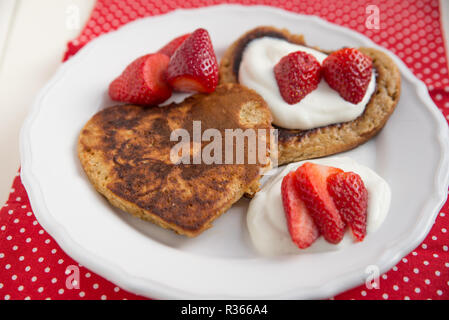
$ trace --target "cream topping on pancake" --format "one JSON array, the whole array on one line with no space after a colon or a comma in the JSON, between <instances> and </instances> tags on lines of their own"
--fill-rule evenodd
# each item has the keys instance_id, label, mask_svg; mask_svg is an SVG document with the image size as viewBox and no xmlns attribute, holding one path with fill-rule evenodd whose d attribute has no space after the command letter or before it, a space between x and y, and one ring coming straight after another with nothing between
<instances>
[{"instance_id":1,"label":"cream topping on pancake","mask_svg":"<svg viewBox=\"0 0 449 320\"><path fill-rule=\"evenodd\" d=\"M345 171L351 171L360 175L368 192L367 237L364 241L381 226L388 213L391 199L391 191L388 183L371 169L347 157L332 157L292 163L283 168L277 175L271 178L254 197L250 203L247 214L247 224L252 241L256 249L261 253L268 256L308 253L323 252L338 250L355 243L351 232L348 227L343 240L337 245L329 243L321 236L307 249L299 249L291 239L288 229L282 202L281 187L283 177L291 171L296 169L306 161L339 168Z\"/></svg>"},{"instance_id":2,"label":"cream topping on pancake","mask_svg":"<svg viewBox=\"0 0 449 320\"><path fill-rule=\"evenodd\" d=\"M268 37L252 40L245 48L239 70L239 83L257 91L267 103L273 115L273 123L281 128L306 130L337 123L352 121L362 114L376 87L376 80L374 72L364 97L360 103L354 104L345 100L322 79L317 89L311 92L298 103L291 105L284 101L281 95L275 78L273 69L280 59L290 53L298 51L304 51L313 55L321 64L327 55L315 49L291 43L285 40Z\"/></svg>"}]
</instances>

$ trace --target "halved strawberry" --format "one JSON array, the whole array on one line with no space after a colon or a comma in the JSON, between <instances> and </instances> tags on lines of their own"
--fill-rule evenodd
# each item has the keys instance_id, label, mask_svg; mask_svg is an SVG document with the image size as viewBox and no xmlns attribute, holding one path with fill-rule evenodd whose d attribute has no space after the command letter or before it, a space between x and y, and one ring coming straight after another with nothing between
<instances>
[{"instance_id":1,"label":"halved strawberry","mask_svg":"<svg viewBox=\"0 0 449 320\"><path fill-rule=\"evenodd\" d=\"M171 96L172 90L164 79L164 73L169 63L170 58L166 54L157 53L146 55L138 58L128 65L121 75L110 84L108 92L112 100L131 103L142 105L156 105L165 101Z\"/></svg>"},{"instance_id":2,"label":"halved strawberry","mask_svg":"<svg viewBox=\"0 0 449 320\"><path fill-rule=\"evenodd\" d=\"M218 66L216 56L208 32L201 28L194 31L181 45L175 52L171 59L166 72L166 77L169 84L176 90L186 92L202 92L209 93L214 91L218 83Z\"/></svg>"},{"instance_id":3,"label":"halved strawberry","mask_svg":"<svg viewBox=\"0 0 449 320\"><path fill-rule=\"evenodd\" d=\"M342 218L350 227L354 236L358 241L362 241L366 234L366 225L368 201L368 193L362 180L358 174L351 172L343 172L330 175L327 180L327 186L329 193L333 199L335 204L339 211Z\"/></svg>"},{"instance_id":4,"label":"halved strawberry","mask_svg":"<svg viewBox=\"0 0 449 320\"><path fill-rule=\"evenodd\" d=\"M189 33L182 35L172 40L167 44L165 46L158 50L158 53L162 53L167 55L167 56L171 57L178 48L191 34Z\"/></svg>"},{"instance_id":5,"label":"halved strawberry","mask_svg":"<svg viewBox=\"0 0 449 320\"><path fill-rule=\"evenodd\" d=\"M280 93L286 103L293 104L297 103L300 101L308 94L317 88L321 78L321 68L320 64L314 56L302 51L296 51L285 56L274 66L274 72Z\"/></svg>"},{"instance_id":6,"label":"halved strawberry","mask_svg":"<svg viewBox=\"0 0 449 320\"><path fill-rule=\"evenodd\" d=\"M327 178L333 173L344 172L340 169L307 162L300 167L295 171L296 182L296 186L300 197L304 202L310 214L321 233L328 242L335 244L339 243L342 239L344 235L345 224L340 215L327 189Z\"/></svg>"},{"instance_id":7,"label":"halved strawberry","mask_svg":"<svg viewBox=\"0 0 449 320\"><path fill-rule=\"evenodd\" d=\"M372 76L372 59L354 48L345 48L331 53L322 63L323 76L330 87L339 92L340 95L346 100L354 104L359 103L363 98L365 94Z\"/></svg>"},{"instance_id":8,"label":"halved strawberry","mask_svg":"<svg viewBox=\"0 0 449 320\"><path fill-rule=\"evenodd\" d=\"M289 232L293 241L300 249L304 249L310 246L319 236L319 231L308 211L304 203L300 198L295 185L295 172L291 172L282 179L281 191L284 210L287 221Z\"/></svg>"}]
</instances>

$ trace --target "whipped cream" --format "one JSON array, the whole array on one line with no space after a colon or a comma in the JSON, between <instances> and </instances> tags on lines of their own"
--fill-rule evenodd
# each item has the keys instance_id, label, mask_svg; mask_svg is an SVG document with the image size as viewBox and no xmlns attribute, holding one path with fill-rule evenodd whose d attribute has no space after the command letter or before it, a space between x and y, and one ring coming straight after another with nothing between
<instances>
[{"instance_id":1,"label":"whipped cream","mask_svg":"<svg viewBox=\"0 0 449 320\"><path fill-rule=\"evenodd\" d=\"M285 56L292 52L303 51L312 55L321 63L328 56L319 51L304 46L293 44L285 40L268 37L264 37L250 42L244 51L239 69L239 83L257 91L267 103L273 115L273 123L283 128L304 130L353 120L362 114L376 87L376 81L374 71L364 97L360 103L354 104L343 99L338 92L329 87L326 81L322 79L317 88L304 97L299 103L291 105L284 101L280 93L274 74L274 66Z\"/></svg>"},{"instance_id":2,"label":"whipped cream","mask_svg":"<svg viewBox=\"0 0 449 320\"><path fill-rule=\"evenodd\" d=\"M314 160L310 160L289 164L267 182L250 202L247 214L247 224L252 241L256 249L261 253L268 256L329 251L338 250L344 247L355 243L351 231L347 227L347 231L341 242L335 245L328 242L321 235L308 249L299 249L291 239L283 207L281 193L281 186L283 177L293 170L295 170L305 162L313 162L319 164L336 167L346 171L351 171L359 174L363 181L368 192L367 233L367 237L379 228L388 213L391 197L391 193L390 188L386 181L369 168L359 164L353 160L347 157L333 157Z\"/></svg>"}]
</instances>

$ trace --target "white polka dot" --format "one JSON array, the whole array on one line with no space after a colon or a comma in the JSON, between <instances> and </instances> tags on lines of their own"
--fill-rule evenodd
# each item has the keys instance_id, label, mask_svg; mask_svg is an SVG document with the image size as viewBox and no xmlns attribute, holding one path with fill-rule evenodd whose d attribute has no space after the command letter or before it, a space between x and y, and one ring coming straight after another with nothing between
<instances>
[{"instance_id":1,"label":"white polka dot","mask_svg":"<svg viewBox=\"0 0 449 320\"><path fill-rule=\"evenodd\" d=\"M416 287L414 291L417 293L420 293L421 292L420 288L417 287L417 289Z\"/></svg>"},{"instance_id":2,"label":"white polka dot","mask_svg":"<svg viewBox=\"0 0 449 320\"><path fill-rule=\"evenodd\" d=\"M432 236L432 240L437 240L437 237L436 236Z\"/></svg>"},{"instance_id":3,"label":"white polka dot","mask_svg":"<svg viewBox=\"0 0 449 320\"><path fill-rule=\"evenodd\" d=\"M10 295L8 294L4 296L4 300L9 300L10 299Z\"/></svg>"},{"instance_id":4,"label":"white polka dot","mask_svg":"<svg viewBox=\"0 0 449 320\"><path fill-rule=\"evenodd\" d=\"M53 254L54 254L58 251L56 249L52 249L51 252Z\"/></svg>"},{"instance_id":5,"label":"white polka dot","mask_svg":"<svg viewBox=\"0 0 449 320\"><path fill-rule=\"evenodd\" d=\"M393 285L393 290L398 291L399 289L400 288L396 285Z\"/></svg>"},{"instance_id":6,"label":"white polka dot","mask_svg":"<svg viewBox=\"0 0 449 320\"><path fill-rule=\"evenodd\" d=\"M21 285L18 287L18 291L23 291L24 287L25 286Z\"/></svg>"},{"instance_id":7,"label":"white polka dot","mask_svg":"<svg viewBox=\"0 0 449 320\"><path fill-rule=\"evenodd\" d=\"M5 238L9 241L12 240L12 236L10 235L9 235Z\"/></svg>"},{"instance_id":8,"label":"white polka dot","mask_svg":"<svg viewBox=\"0 0 449 320\"><path fill-rule=\"evenodd\" d=\"M441 296L443 293L443 291L441 290L437 290L436 293L437 291L437 295Z\"/></svg>"},{"instance_id":9,"label":"white polka dot","mask_svg":"<svg viewBox=\"0 0 449 320\"><path fill-rule=\"evenodd\" d=\"M14 251L18 250L18 246L16 245L15 244L12 248L13 252Z\"/></svg>"},{"instance_id":10,"label":"white polka dot","mask_svg":"<svg viewBox=\"0 0 449 320\"><path fill-rule=\"evenodd\" d=\"M28 296L23 299L25 300L30 300L32 299Z\"/></svg>"},{"instance_id":11,"label":"white polka dot","mask_svg":"<svg viewBox=\"0 0 449 320\"><path fill-rule=\"evenodd\" d=\"M441 231L442 233L446 233L447 231L447 229L446 228L442 228Z\"/></svg>"},{"instance_id":12,"label":"white polka dot","mask_svg":"<svg viewBox=\"0 0 449 320\"><path fill-rule=\"evenodd\" d=\"M85 275L86 278L90 278L91 276L91 275L88 271Z\"/></svg>"},{"instance_id":13,"label":"white polka dot","mask_svg":"<svg viewBox=\"0 0 449 320\"><path fill-rule=\"evenodd\" d=\"M407 263L409 261L405 258L404 258L401 260L405 263Z\"/></svg>"},{"instance_id":14,"label":"white polka dot","mask_svg":"<svg viewBox=\"0 0 449 320\"><path fill-rule=\"evenodd\" d=\"M38 259L38 263L39 261L40 263L44 261L44 258L43 257L39 257Z\"/></svg>"},{"instance_id":15,"label":"white polka dot","mask_svg":"<svg viewBox=\"0 0 449 320\"><path fill-rule=\"evenodd\" d=\"M4 253L0 253L0 260L2 257L3 259L5 255L4 254Z\"/></svg>"},{"instance_id":16,"label":"white polka dot","mask_svg":"<svg viewBox=\"0 0 449 320\"><path fill-rule=\"evenodd\" d=\"M45 290L44 289L43 287L39 287L37 291L40 293L41 293Z\"/></svg>"},{"instance_id":17,"label":"white polka dot","mask_svg":"<svg viewBox=\"0 0 449 320\"><path fill-rule=\"evenodd\" d=\"M65 261L63 259L59 259L58 262L58 264L61 264Z\"/></svg>"},{"instance_id":18,"label":"white polka dot","mask_svg":"<svg viewBox=\"0 0 449 320\"><path fill-rule=\"evenodd\" d=\"M32 215L32 212L26 212L28 213L25 215L30 216Z\"/></svg>"},{"instance_id":19,"label":"white polka dot","mask_svg":"<svg viewBox=\"0 0 449 320\"><path fill-rule=\"evenodd\" d=\"M427 249L427 245L426 244L422 244L421 246L423 249Z\"/></svg>"},{"instance_id":20,"label":"white polka dot","mask_svg":"<svg viewBox=\"0 0 449 320\"><path fill-rule=\"evenodd\" d=\"M64 292L64 288L63 290L62 288L58 290L59 295L60 294L63 294Z\"/></svg>"},{"instance_id":21,"label":"white polka dot","mask_svg":"<svg viewBox=\"0 0 449 320\"><path fill-rule=\"evenodd\" d=\"M393 271L397 271L398 269L395 265L392 269Z\"/></svg>"},{"instance_id":22,"label":"white polka dot","mask_svg":"<svg viewBox=\"0 0 449 320\"><path fill-rule=\"evenodd\" d=\"M17 218L15 219L14 219L13 223L17 224L17 223L21 221Z\"/></svg>"},{"instance_id":23,"label":"white polka dot","mask_svg":"<svg viewBox=\"0 0 449 320\"><path fill-rule=\"evenodd\" d=\"M96 282L94 285L93 283L93 288L96 289L100 288L99 287L99 286Z\"/></svg>"},{"instance_id":24,"label":"white polka dot","mask_svg":"<svg viewBox=\"0 0 449 320\"><path fill-rule=\"evenodd\" d=\"M435 275L438 276L440 276L441 272L440 274L440 271L436 270L438 271L435 271Z\"/></svg>"},{"instance_id":25,"label":"white polka dot","mask_svg":"<svg viewBox=\"0 0 449 320\"><path fill-rule=\"evenodd\" d=\"M119 292L120 288L119 287L115 287L114 290L114 292Z\"/></svg>"},{"instance_id":26,"label":"white polka dot","mask_svg":"<svg viewBox=\"0 0 449 320\"><path fill-rule=\"evenodd\" d=\"M406 296L405 295L404 300L410 300L410 297Z\"/></svg>"},{"instance_id":27,"label":"white polka dot","mask_svg":"<svg viewBox=\"0 0 449 320\"><path fill-rule=\"evenodd\" d=\"M413 256L417 256L419 254L415 251L413 251L412 254Z\"/></svg>"},{"instance_id":28,"label":"white polka dot","mask_svg":"<svg viewBox=\"0 0 449 320\"><path fill-rule=\"evenodd\" d=\"M423 264L427 266L428 264L429 266L429 262L425 260L424 262L423 260Z\"/></svg>"},{"instance_id":29,"label":"white polka dot","mask_svg":"<svg viewBox=\"0 0 449 320\"><path fill-rule=\"evenodd\" d=\"M383 299L388 299L388 294L385 293L382 295Z\"/></svg>"},{"instance_id":30,"label":"white polka dot","mask_svg":"<svg viewBox=\"0 0 449 320\"><path fill-rule=\"evenodd\" d=\"M414 268L413 271L416 275L417 274L419 273L419 269L418 268Z\"/></svg>"},{"instance_id":31,"label":"white polka dot","mask_svg":"<svg viewBox=\"0 0 449 320\"><path fill-rule=\"evenodd\" d=\"M387 279L388 278L386 274L383 274L382 277L383 279Z\"/></svg>"},{"instance_id":32,"label":"white polka dot","mask_svg":"<svg viewBox=\"0 0 449 320\"><path fill-rule=\"evenodd\" d=\"M31 238L28 237L26 240L27 243L31 242Z\"/></svg>"},{"instance_id":33,"label":"white polka dot","mask_svg":"<svg viewBox=\"0 0 449 320\"><path fill-rule=\"evenodd\" d=\"M35 277L34 275L31 279L32 282L35 282L37 279L36 275Z\"/></svg>"},{"instance_id":34,"label":"white polka dot","mask_svg":"<svg viewBox=\"0 0 449 320\"><path fill-rule=\"evenodd\" d=\"M25 232L25 228L21 228L19 231L20 233L24 233Z\"/></svg>"},{"instance_id":35,"label":"white polka dot","mask_svg":"<svg viewBox=\"0 0 449 320\"><path fill-rule=\"evenodd\" d=\"M10 264L6 264L5 266L5 270L6 268L7 270L11 268L11 265Z\"/></svg>"},{"instance_id":36,"label":"white polka dot","mask_svg":"<svg viewBox=\"0 0 449 320\"><path fill-rule=\"evenodd\" d=\"M35 246L32 250L33 253L37 252L37 250L38 250Z\"/></svg>"},{"instance_id":37,"label":"white polka dot","mask_svg":"<svg viewBox=\"0 0 449 320\"><path fill-rule=\"evenodd\" d=\"M51 267L46 267L44 270L45 273L49 273L51 269L49 268Z\"/></svg>"},{"instance_id":38,"label":"white polka dot","mask_svg":"<svg viewBox=\"0 0 449 320\"><path fill-rule=\"evenodd\" d=\"M102 295L101 298L101 300L106 300L107 298L107 296L106 295Z\"/></svg>"},{"instance_id":39,"label":"white polka dot","mask_svg":"<svg viewBox=\"0 0 449 320\"><path fill-rule=\"evenodd\" d=\"M435 258L438 258L439 257L438 254L433 254L434 259Z\"/></svg>"},{"instance_id":40,"label":"white polka dot","mask_svg":"<svg viewBox=\"0 0 449 320\"><path fill-rule=\"evenodd\" d=\"M361 295L364 296L366 296L367 292L366 294L366 291L362 290L364 291L361 291Z\"/></svg>"},{"instance_id":41,"label":"white polka dot","mask_svg":"<svg viewBox=\"0 0 449 320\"><path fill-rule=\"evenodd\" d=\"M403 280L404 282L408 282L409 280L409 278L405 276L404 275Z\"/></svg>"},{"instance_id":42,"label":"white polka dot","mask_svg":"<svg viewBox=\"0 0 449 320\"><path fill-rule=\"evenodd\" d=\"M432 282L428 279L424 279L426 280L424 281L426 285L428 285Z\"/></svg>"},{"instance_id":43,"label":"white polka dot","mask_svg":"<svg viewBox=\"0 0 449 320\"><path fill-rule=\"evenodd\" d=\"M54 283L58 282L57 281L57 278L52 278L51 282Z\"/></svg>"},{"instance_id":44,"label":"white polka dot","mask_svg":"<svg viewBox=\"0 0 449 320\"><path fill-rule=\"evenodd\" d=\"M30 271L31 269L30 265L29 267L28 265L25 269L26 272Z\"/></svg>"},{"instance_id":45,"label":"white polka dot","mask_svg":"<svg viewBox=\"0 0 449 320\"><path fill-rule=\"evenodd\" d=\"M18 259L20 260L18 261L23 261L25 259L24 256L20 256Z\"/></svg>"},{"instance_id":46,"label":"white polka dot","mask_svg":"<svg viewBox=\"0 0 449 320\"><path fill-rule=\"evenodd\" d=\"M15 281L16 279L17 281L17 275L13 274L15 275L12 275L11 279Z\"/></svg>"}]
</instances>

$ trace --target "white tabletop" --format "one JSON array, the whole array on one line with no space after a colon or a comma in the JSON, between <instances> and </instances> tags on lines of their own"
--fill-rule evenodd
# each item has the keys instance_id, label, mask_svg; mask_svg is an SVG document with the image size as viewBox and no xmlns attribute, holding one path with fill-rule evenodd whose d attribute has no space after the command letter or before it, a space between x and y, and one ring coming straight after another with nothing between
<instances>
[{"instance_id":1,"label":"white tabletop","mask_svg":"<svg viewBox=\"0 0 449 320\"><path fill-rule=\"evenodd\" d=\"M88 18L94 4L95 0L0 0L0 164L0 204L5 202L9 193L12 181L20 165L18 140L21 125L37 92L51 77L59 65L66 48L66 43L79 33ZM449 0L440 0L441 6L443 26L446 38L446 43L449 44Z\"/></svg>"}]
</instances>

